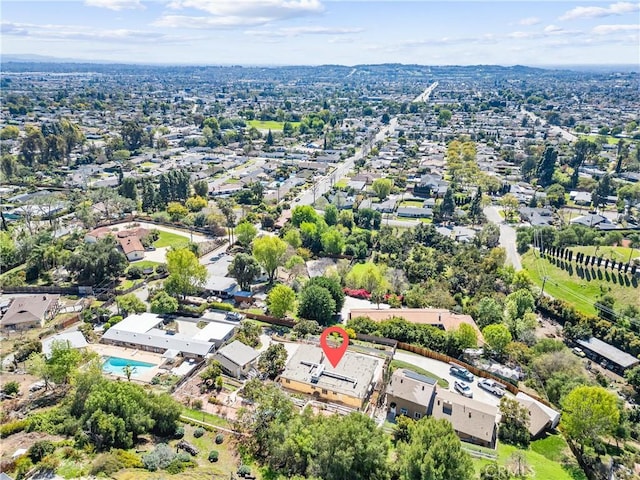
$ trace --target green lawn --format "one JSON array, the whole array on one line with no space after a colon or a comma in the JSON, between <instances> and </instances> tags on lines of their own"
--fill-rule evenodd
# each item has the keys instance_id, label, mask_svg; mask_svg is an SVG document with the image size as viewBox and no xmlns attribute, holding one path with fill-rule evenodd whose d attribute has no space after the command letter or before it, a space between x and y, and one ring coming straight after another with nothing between
<instances>
[{"instance_id":1,"label":"green lawn","mask_svg":"<svg viewBox=\"0 0 640 480\"><path fill-rule=\"evenodd\" d=\"M399 368L406 369L425 376L430 377L437 380L438 385L444 388L448 388L449 384L447 380L443 379L432 373L428 371L409 363L398 360L392 360L390 364L391 373L392 372Z\"/></svg>"},{"instance_id":2,"label":"green lawn","mask_svg":"<svg viewBox=\"0 0 640 480\"><path fill-rule=\"evenodd\" d=\"M497 463L503 466L508 466L510 457L517 451L524 453L527 465L531 468L532 472L526 479L531 480L587 480L586 475L581 470L563 438L559 435L551 435L545 438L532 442L530 448L526 450L522 450L510 445L499 443L497 450ZM483 458L472 457L475 470L478 474L485 466L493 462ZM474 446L463 444L465 448L478 449Z\"/></svg>"},{"instance_id":3,"label":"green lawn","mask_svg":"<svg viewBox=\"0 0 640 480\"><path fill-rule=\"evenodd\" d=\"M282 131L284 122L272 121L251 120L246 122L249 127L254 127L260 130ZM293 127L297 127L301 122L289 122Z\"/></svg>"},{"instance_id":4,"label":"green lawn","mask_svg":"<svg viewBox=\"0 0 640 480\"><path fill-rule=\"evenodd\" d=\"M161 263L153 261L147 260L139 260L141 261L136 261L130 264L130 265L127 269L127 270L133 266L134 266L138 267L142 269L149 268L154 268Z\"/></svg>"},{"instance_id":5,"label":"green lawn","mask_svg":"<svg viewBox=\"0 0 640 480\"><path fill-rule=\"evenodd\" d=\"M189 242L189 237L162 230L159 230L159 238L153 244L155 247L160 248L165 247L185 245Z\"/></svg>"},{"instance_id":6,"label":"green lawn","mask_svg":"<svg viewBox=\"0 0 640 480\"><path fill-rule=\"evenodd\" d=\"M626 305L634 305L640 308L640 289L632 283L628 285L620 283L620 278L625 279L624 275L618 276L618 272L596 268L588 269L589 277L579 277L576 268L576 264L572 262L570 270L562 269L554 265L547 259L538 258L538 252L531 250L522 256L523 269L527 270L533 282L538 286L542 287L544 271L548 277L545 287L545 292L556 298L562 299L572 305L579 311L583 313L593 315L597 313L592 303L598 298L603 290L616 300L616 308Z\"/></svg>"},{"instance_id":7,"label":"green lawn","mask_svg":"<svg viewBox=\"0 0 640 480\"><path fill-rule=\"evenodd\" d=\"M198 410L186 408L183 411L183 415L189 418L225 428L229 428L230 426L229 422L225 419L219 416Z\"/></svg>"},{"instance_id":8,"label":"green lawn","mask_svg":"<svg viewBox=\"0 0 640 480\"><path fill-rule=\"evenodd\" d=\"M422 208L424 204L424 202L415 200L404 200L406 201L401 202L400 206L403 207L415 207Z\"/></svg>"},{"instance_id":9,"label":"green lawn","mask_svg":"<svg viewBox=\"0 0 640 480\"><path fill-rule=\"evenodd\" d=\"M348 179L342 178L344 179L340 179L337 183L336 181L335 187L339 189L346 188L348 187Z\"/></svg>"},{"instance_id":10,"label":"green lawn","mask_svg":"<svg viewBox=\"0 0 640 480\"><path fill-rule=\"evenodd\" d=\"M575 252L581 252L587 255L596 255L603 258L607 258L619 262L627 263L628 259L640 256L640 249L634 249L627 247L617 247L605 246L601 247L591 246L580 246L570 248Z\"/></svg>"}]
</instances>

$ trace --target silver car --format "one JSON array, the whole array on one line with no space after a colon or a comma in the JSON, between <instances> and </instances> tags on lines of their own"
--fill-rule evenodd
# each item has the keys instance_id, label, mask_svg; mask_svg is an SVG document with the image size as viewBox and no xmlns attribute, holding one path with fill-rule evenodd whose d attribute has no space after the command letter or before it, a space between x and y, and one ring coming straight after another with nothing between
<instances>
[{"instance_id":1,"label":"silver car","mask_svg":"<svg viewBox=\"0 0 640 480\"><path fill-rule=\"evenodd\" d=\"M467 384L458 381L454 381L454 388L457 392L466 397L471 398L473 397L473 393L471 389Z\"/></svg>"}]
</instances>

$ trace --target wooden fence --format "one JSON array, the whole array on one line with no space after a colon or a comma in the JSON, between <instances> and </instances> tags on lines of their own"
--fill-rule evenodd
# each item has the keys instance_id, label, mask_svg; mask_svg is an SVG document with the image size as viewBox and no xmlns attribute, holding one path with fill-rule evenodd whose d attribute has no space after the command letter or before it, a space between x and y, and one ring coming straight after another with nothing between
<instances>
[{"instance_id":1,"label":"wooden fence","mask_svg":"<svg viewBox=\"0 0 640 480\"><path fill-rule=\"evenodd\" d=\"M296 322L293 320L276 318L268 315L257 314L252 312L245 311L241 312L248 318L279 326L283 326L291 328L295 326Z\"/></svg>"},{"instance_id":2,"label":"wooden fence","mask_svg":"<svg viewBox=\"0 0 640 480\"><path fill-rule=\"evenodd\" d=\"M7 286L0 289L3 293L40 294L38 293L52 294L79 295L79 287L77 286L64 287L54 286Z\"/></svg>"}]
</instances>

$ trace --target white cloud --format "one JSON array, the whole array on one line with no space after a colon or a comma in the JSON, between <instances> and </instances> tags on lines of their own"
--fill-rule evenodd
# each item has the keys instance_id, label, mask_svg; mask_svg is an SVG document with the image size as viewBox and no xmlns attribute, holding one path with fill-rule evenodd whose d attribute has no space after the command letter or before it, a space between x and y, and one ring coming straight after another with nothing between
<instances>
[{"instance_id":1,"label":"white cloud","mask_svg":"<svg viewBox=\"0 0 640 480\"><path fill-rule=\"evenodd\" d=\"M548 25L548 26L544 28L544 32L547 33L558 33L563 31L563 29L562 28L555 25Z\"/></svg>"},{"instance_id":2,"label":"white cloud","mask_svg":"<svg viewBox=\"0 0 640 480\"><path fill-rule=\"evenodd\" d=\"M249 30L245 32L250 35L274 37L295 37L303 35L347 35L362 32L363 28L339 27L307 26L301 27L290 27L273 30Z\"/></svg>"},{"instance_id":3,"label":"white cloud","mask_svg":"<svg viewBox=\"0 0 640 480\"><path fill-rule=\"evenodd\" d=\"M620 32L626 32L630 31L632 32L636 31L640 31L640 24L631 24L623 25L617 24L619 25L599 25L593 28L591 32L598 35L607 35Z\"/></svg>"},{"instance_id":4,"label":"white cloud","mask_svg":"<svg viewBox=\"0 0 640 480\"><path fill-rule=\"evenodd\" d=\"M160 32L120 29L97 29L90 27L67 25L46 24L40 25L36 24L3 22L0 26L3 35L18 36L51 40L77 40L88 41L153 43L180 43L196 39L192 38L168 35Z\"/></svg>"},{"instance_id":5,"label":"white cloud","mask_svg":"<svg viewBox=\"0 0 640 480\"><path fill-rule=\"evenodd\" d=\"M254 26L263 25L272 21L269 17L246 17L234 16L214 17L174 15L165 15L152 23L153 26L162 27L198 29L232 28L246 26Z\"/></svg>"},{"instance_id":6,"label":"white cloud","mask_svg":"<svg viewBox=\"0 0 640 480\"><path fill-rule=\"evenodd\" d=\"M584 7L576 7L568 11L559 18L561 20L572 20L590 18L596 18L617 15L622 15L640 10L640 3L622 2L611 4L607 7L590 6Z\"/></svg>"},{"instance_id":7,"label":"white cloud","mask_svg":"<svg viewBox=\"0 0 640 480\"><path fill-rule=\"evenodd\" d=\"M528 17L518 21L519 25L528 26L536 25L540 23L541 22L540 18L536 17Z\"/></svg>"},{"instance_id":8,"label":"white cloud","mask_svg":"<svg viewBox=\"0 0 640 480\"><path fill-rule=\"evenodd\" d=\"M142 4L140 0L85 0L85 5L95 7L106 8L112 10L118 11L128 9L142 9L146 8Z\"/></svg>"}]
</instances>

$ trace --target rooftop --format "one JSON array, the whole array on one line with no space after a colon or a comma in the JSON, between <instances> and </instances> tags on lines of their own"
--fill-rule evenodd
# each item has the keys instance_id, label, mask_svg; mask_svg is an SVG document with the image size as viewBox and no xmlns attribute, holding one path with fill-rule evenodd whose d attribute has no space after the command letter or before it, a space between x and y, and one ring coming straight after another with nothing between
<instances>
[{"instance_id":1,"label":"rooftop","mask_svg":"<svg viewBox=\"0 0 640 480\"><path fill-rule=\"evenodd\" d=\"M238 340L234 340L233 342L219 349L216 355L221 355L235 364L242 367L248 364L257 358L261 353L251 347L244 344Z\"/></svg>"},{"instance_id":2,"label":"rooftop","mask_svg":"<svg viewBox=\"0 0 640 480\"><path fill-rule=\"evenodd\" d=\"M444 418L450 421L456 431L490 442L493 437L498 411L497 407L475 400L471 399L450 391L442 389L437 389L434 401L432 415L436 418L440 419Z\"/></svg>"},{"instance_id":3,"label":"rooftop","mask_svg":"<svg viewBox=\"0 0 640 480\"><path fill-rule=\"evenodd\" d=\"M392 375L389 383L387 387L387 394L404 399L416 404L425 406L425 412L429 405L435 388L436 380L432 378L421 375L406 369L397 369Z\"/></svg>"},{"instance_id":4,"label":"rooftop","mask_svg":"<svg viewBox=\"0 0 640 480\"><path fill-rule=\"evenodd\" d=\"M42 321L51 306L58 302L60 295L42 294L15 297L2 318L0 318L0 325L5 326Z\"/></svg>"},{"instance_id":5,"label":"rooftop","mask_svg":"<svg viewBox=\"0 0 640 480\"><path fill-rule=\"evenodd\" d=\"M375 380L375 375L378 368L383 363L381 359L347 350L337 367L333 367L326 359L322 349L318 346L301 344L287 364L285 371L281 374L281 378L312 385L316 387L333 391L342 394L362 399L366 396L370 386Z\"/></svg>"},{"instance_id":6,"label":"rooftop","mask_svg":"<svg viewBox=\"0 0 640 480\"><path fill-rule=\"evenodd\" d=\"M623 368L630 368L637 364L640 364L640 360L637 358L613 346L594 337L587 340L577 340L577 342L580 346L589 350L614 363Z\"/></svg>"}]
</instances>

